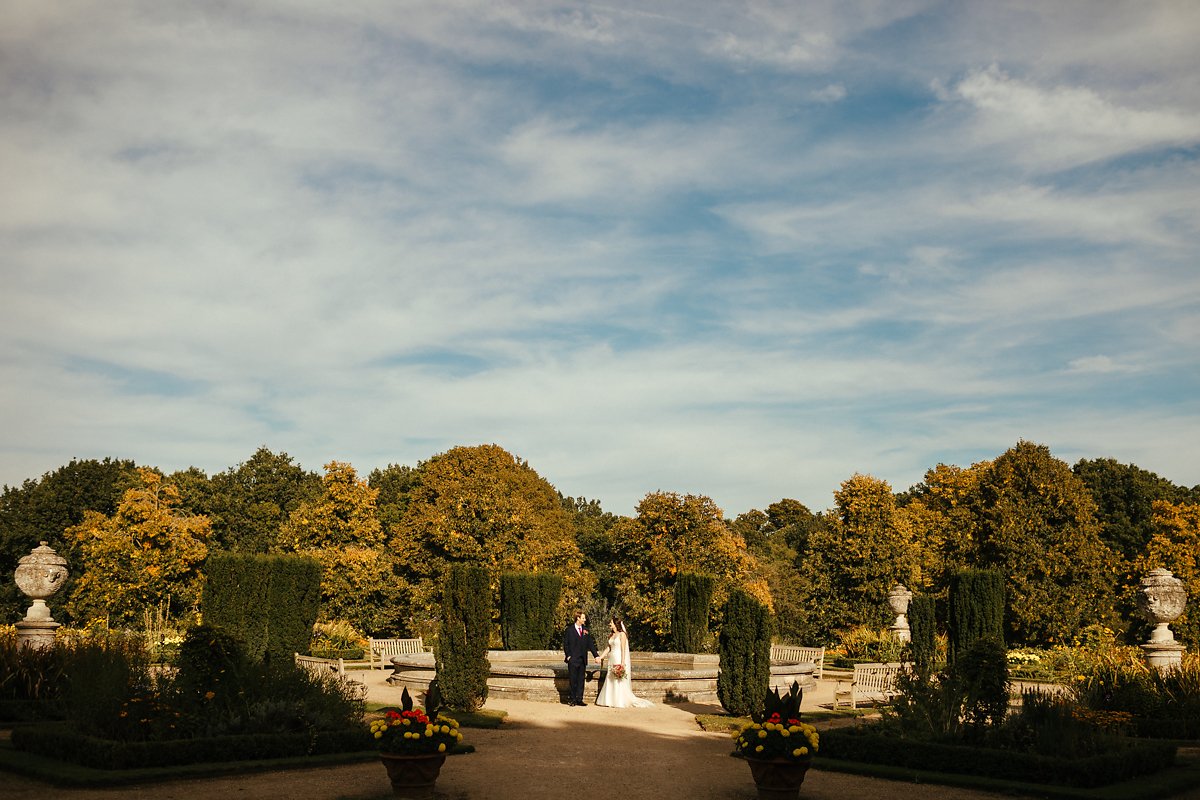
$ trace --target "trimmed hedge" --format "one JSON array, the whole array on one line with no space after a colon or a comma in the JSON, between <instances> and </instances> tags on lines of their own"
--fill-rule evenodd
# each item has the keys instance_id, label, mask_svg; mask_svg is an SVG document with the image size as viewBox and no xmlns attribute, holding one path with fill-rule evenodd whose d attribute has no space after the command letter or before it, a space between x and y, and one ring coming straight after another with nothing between
<instances>
[{"instance_id":1,"label":"trimmed hedge","mask_svg":"<svg viewBox=\"0 0 1200 800\"><path fill-rule=\"evenodd\" d=\"M551 573L512 573L501 574L500 599L500 623L502 640L506 650L540 650L548 648L556 637L556 616L562 588L562 577Z\"/></svg>"},{"instance_id":2,"label":"trimmed hedge","mask_svg":"<svg viewBox=\"0 0 1200 800\"><path fill-rule=\"evenodd\" d=\"M715 580L712 576L692 573L679 573L674 588L674 603L671 632L674 650L680 653L699 653L703 648L708 631L709 612L714 590Z\"/></svg>"},{"instance_id":3,"label":"trimmed hedge","mask_svg":"<svg viewBox=\"0 0 1200 800\"><path fill-rule=\"evenodd\" d=\"M947 744L900 738L896 736L855 729L851 730L829 730L821 733L821 756L841 760L889 765L921 770L972 775L1025 782L1088 788L1111 784L1165 769L1173 764L1176 750L1174 745L1151 742L1133 742L1104 754L1078 759L1065 759L1015 751Z\"/></svg>"},{"instance_id":4,"label":"trimmed hedge","mask_svg":"<svg viewBox=\"0 0 1200 800\"><path fill-rule=\"evenodd\" d=\"M929 674L937 668L937 655L935 599L931 595L916 593L911 599L908 611L911 635L911 645L912 659L918 671Z\"/></svg>"},{"instance_id":5,"label":"trimmed hedge","mask_svg":"<svg viewBox=\"0 0 1200 800\"><path fill-rule=\"evenodd\" d=\"M117 741L83 735L69 725L54 723L13 728L11 741L16 749L93 768L111 770L169 766L199 763L217 763L372 750L375 743L366 729L289 734L228 735L215 737L158 741Z\"/></svg>"},{"instance_id":6,"label":"trimmed hedge","mask_svg":"<svg viewBox=\"0 0 1200 800\"><path fill-rule=\"evenodd\" d=\"M313 558L291 555L269 555L219 552L210 555L205 564L206 580L201 602L205 623L233 635L243 644L248 657L257 662L282 663L292 660L294 652L307 653L311 642L312 628L319 614L321 567Z\"/></svg>"},{"instance_id":7,"label":"trimmed hedge","mask_svg":"<svg viewBox=\"0 0 1200 800\"><path fill-rule=\"evenodd\" d=\"M949 590L949 660L953 665L980 639L993 639L1003 645L1005 640L1004 633L1005 595L1003 576L996 570L968 570L957 571L951 578Z\"/></svg>"},{"instance_id":8,"label":"trimmed hedge","mask_svg":"<svg viewBox=\"0 0 1200 800\"><path fill-rule=\"evenodd\" d=\"M719 637L719 669L717 683L718 700L727 711L736 716L748 716L761 710L769 687L772 622L769 610L756 599L741 589L733 589L724 608L724 620Z\"/></svg>"}]
</instances>

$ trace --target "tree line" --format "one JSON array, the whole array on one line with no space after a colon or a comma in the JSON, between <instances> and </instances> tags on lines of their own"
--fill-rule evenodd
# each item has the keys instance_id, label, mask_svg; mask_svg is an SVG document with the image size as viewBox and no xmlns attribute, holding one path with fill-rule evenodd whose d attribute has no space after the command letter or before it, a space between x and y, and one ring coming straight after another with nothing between
<instances>
[{"instance_id":1,"label":"tree line","mask_svg":"<svg viewBox=\"0 0 1200 800\"><path fill-rule=\"evenodd\" d=\"M856 473L841 484L829 509L815 512L789 497L729 519L709 497L660 491L647 494L630 517L605 512L598 501L562 495L526 462L495 445L453 448L412 466L392 464L361 477L349 463L329 462L322 474L306 471L289 456L262 447L245 462L210 476L195 467L170 474L126 460L78 460L0 494L0 565L10 577L20 558L44 539L68 559L72 578L53 602L56 619L80 626L101 620L111 626L138 627L152 610L186 621L197 607L210 553L300 553L321 563L322 619L348 621L364 633L381 636L436 635L442 589L454 564L484 567L498 609L502 575L516 571L559 575L564 619L568 607L599 601L627 617L636 648L669 647L678 575L696 574L711 577L710 631L720 630L720 612L733 590L741 590L773 610L776 639L800 644L829 643L839 629L889 624L885 593L898 582L944 603L950 576L964 568L997 570L1004 578L1008 603L1004 623L1008 642L1033 645L1069 643L1091 626L1103 625L1134 641L1145 629L1134 613L1137 581L1153 566L1170 568L1189 587L1190 609L1171 627L1190 645L1200 644L1200 487L1183 487L1136 466L1109 459L1082 460L1070 467L1041 445L1023 441L993 459L964 467L940 464L928 470L920 483L899 492L877 477ZM28 603L9 579L0 585L0 620L18 620Z\"/></svg>"}]
</instances>

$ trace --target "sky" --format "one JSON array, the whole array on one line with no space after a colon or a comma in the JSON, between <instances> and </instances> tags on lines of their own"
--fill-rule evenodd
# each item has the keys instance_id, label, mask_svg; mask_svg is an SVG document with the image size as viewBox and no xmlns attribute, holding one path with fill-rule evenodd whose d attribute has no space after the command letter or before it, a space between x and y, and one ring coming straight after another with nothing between
<instances>
[{"instance_id":1,"label":"sky","mask_svg":"<svg viewBox=\"0 0 1200 800\"><path fill-rule=\"evenodd\" d=\"M789 496L823 511L842 481L861 471L906 489L937 463L971 465L1029 439L1066 461L1113 457L1191 487L1200 477L1200 3L1174 2L793 2L272 1L191 3L5 0L0 18L0 484L17 485L78 458L124 457L169 471L193 466L220 473L265 446L316 472L335 459L367 472L391 463L413 465L457 445L499 443L566 494L598 499L606 510L628 515L649 491L709 495L731 517Z\"/></svg>"}]
</instances>

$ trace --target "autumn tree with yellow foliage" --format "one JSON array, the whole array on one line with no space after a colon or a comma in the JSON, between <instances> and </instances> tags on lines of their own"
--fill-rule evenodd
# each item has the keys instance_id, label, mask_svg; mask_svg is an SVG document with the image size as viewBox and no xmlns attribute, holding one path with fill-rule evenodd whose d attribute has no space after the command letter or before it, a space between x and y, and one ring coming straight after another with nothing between
<instances>
[{"instance_id":1,"label":"autumn tree with yellow foliage","mask_svg":"<svg viewBox=\"0 0 1200 800\"><path fill-rule=\"evenodd\" d=\"M553 486L526 463L495 444L453 448L418 465L417 474L406 481L402 517L388 532L388 543L396 558L399 571L409 586L407 613L416 632L427 636L435 630L433 622L450 565L461 563L481 566L488 571L494 609L498 608L500 574L511 571L555 573L563 577L562 606L558 612L565 625L567 608L590 598L596 586L594 573L580 567L584 559L576 542L573 522Z\"/></svg>"},{"instance_id":2,"label":"autumn tree with yellow foliage","mask_svg":"<svg viewBox=\"0 0 1200 800\"><path fill-rule=\"evenodd\" d=\"M69 613L78 624L101 618L113 627L140 625L144 612L166 603L177 617L196 611L201 589L201 565L207 555L210 526L207 517L190 515L179 508L180 497L177 488L152 469L137 469L141 486L126 491L112 516L87 510L82 521L65 532L67 538L75 541L85 569L76 582L68 602Z\"/></svg>"},{"instance_id":3,"label":"autumn tree with yellow foliage","mask_svg":"<svg viewBox=\"0 0 1200 800\"><path fill-rule=\"evenodd\" d=\"M770 609L772 600L767 582L760 577L757 563L747 550L744 540L733 532L725 521L721 509L708 497L655 491L647 495L637 506L637 517L620 519L612 529L615 549L622 576L617 585L617 593L627 617L636 624L629 634L643 646L664 646L669 641L676 575L683 572L711 575L715 580L712 607L721 609L733 588L742 588Z\"/></svg>"},{"instance_id":4,"label":"autumn tree with yellow foliage","mask_svg":"<svg viewBox=\"0 0 1200 800\"><path fill-rule=\"evenodd\" d=\"M300 553L316 559L322 566L320 619L324 621L345 620L367 634L390 634L403 624L397 608L403 587L394 573L394 558L385 545L385 535L376 513L377 491L358 478L355 469L349 464L333 461L326 465L322 493L316 499L302 502L280 529L277 549L282 552Z\"/></svg>"}]
</instances>

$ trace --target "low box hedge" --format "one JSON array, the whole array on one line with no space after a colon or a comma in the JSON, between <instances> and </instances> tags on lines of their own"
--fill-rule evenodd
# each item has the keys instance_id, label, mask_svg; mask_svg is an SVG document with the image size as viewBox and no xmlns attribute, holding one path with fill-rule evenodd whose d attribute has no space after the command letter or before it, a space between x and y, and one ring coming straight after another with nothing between
<instances>
[{"instance_id":1,"label":"low box hedge","mask_svg":"<svg viewBox=\"0 0 1200 800\"><path fill-rule=\"evenodd\" d=\"M7 723L20 723L51 720L60 720L65 718L65 704L60 700L10 700L0 700L0 722Z\"/></svg>"},{"instance_id":2,"label":"low box hedge","mask_svg":"<svg viewBox=\"0 0 1200 800\"><path fill-rule=\"evenodd\" d=\"M363 751L373 749L375 743L366 729L305 733L232 735L202 738L149 741L118 741L83 735L63 723L46 723L13 729L12 745L17 749L98 769L116 770L204 763L270 759L309 755Z\"/></svg>"},{"instance_id":3,"label":"low box hedge","mask_svg":"<svg viewBox=\"0 0 1200 800\"><path fill-rule=\"evenodd\" d=\"M1135 717L1132 722L1137 736L1147 738L1185 740L1193 740L1200 739L1200 716L1189 718L1153 718Z\"/></svg>"},{"instance_id":4,"label":"low box hedge","mask_svg":"<svg viewBox=\"0 0 1200 800\"><path fill-rule=\"evenodd\" d=\"M338 649L332 648L314 648L310 651L312 656L321 658L336 659L340 658L349 661L355 661L364 660L365 656L365 650L361 648Z\"/></svg>"},{"instance_id":5,"label":"low box hedge","mask_svg":"<svg viewBox=\"0 0 1200 800\"><path fill-rule=\"evenodd\" d=\"M1108 753L1079 759L1068 759L1014 751L905 739L861 729L822 731L820 751L822 757L866 763L874 763L936 772L966 774L1023 782L1089 788L1118 782L1164 769L1173 764L1177 748L1171 744L1129 740Z\"/></svg>"}]
</instances>

